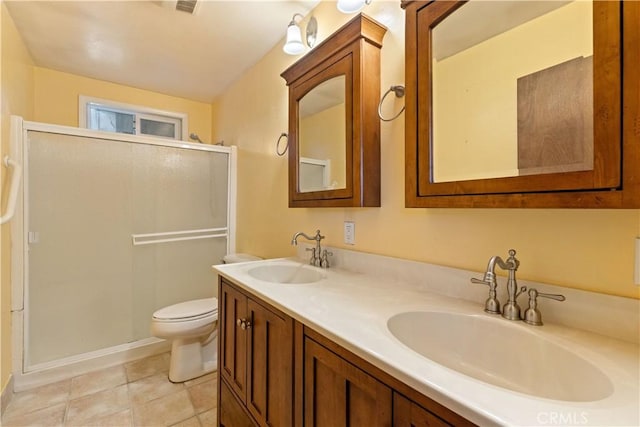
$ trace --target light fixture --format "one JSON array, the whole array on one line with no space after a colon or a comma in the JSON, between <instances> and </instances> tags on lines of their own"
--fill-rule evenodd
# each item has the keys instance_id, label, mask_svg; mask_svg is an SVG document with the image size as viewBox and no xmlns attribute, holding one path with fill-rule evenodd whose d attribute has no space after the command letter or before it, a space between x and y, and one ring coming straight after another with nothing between
<instances>
[{"instance_id":1,"label":"light fixture","mask_svg":"<svg viewBox=\"0 0 640 427\"><path fill-rule=\"evenodd\" d=\"M347 14L354 13L358 11L363 7L370 4L372 0L337 0L337 9L341 12Z\"/></svg>"},{"instance_id":2,"label":"light fixture","mask_svg":"<svg viewBox=\"0 0 640 427\"><path fill-rule=\"evenodd\" d=\"M293 15L293 16L288 26L285 45L283 47L283 51L288 54L293 55L298 55L304 51L304 46L302 42L301 31L299 25L294 21L298 15L301 18L303 18L302 14L297 13Z\"/></svg>"},{"instance_id":3,"label":"light fixture","mask_svg":"<svg viewBox=\"0 0 640 427\"><path fill-rule=\"evenodd\" d=\"M300 14L296 12L293 16L287 28L287 32L286 41L283 47L284 52L291 55L299 55L305 51L305 46L302 40L301 30L299 26L296 22L296 17L299 17L301 21L304 17ZM306 30L306 43L309 47L313 47L315 43L317 34L317 21L315 17L311 17Z\"/></svg>"}]
</instances>

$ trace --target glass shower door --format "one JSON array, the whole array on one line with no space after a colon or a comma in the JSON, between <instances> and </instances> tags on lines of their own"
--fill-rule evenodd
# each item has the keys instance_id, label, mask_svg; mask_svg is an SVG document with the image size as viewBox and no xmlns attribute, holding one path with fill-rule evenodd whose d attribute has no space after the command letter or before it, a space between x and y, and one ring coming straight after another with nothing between
<instances>
[{"instance_id":1,"label":"glass shower door","mask_svg":"<svg viewBox=\"0 0 640 427\"><path fill-rule=\"evenodd\" d=\"M28 135L28 175L25 183L29 248L25 294L26 307L25 368L150 337L149 326L153 311L163 306L190 299L214 296L216 292L216 278L210 266L218 263L227 250L228 153L215 152L32 131Z\"/></svg>"},{"instance_id":2,"label":"glass shower door","mask_svg":"<svg viewBox=\"0 0 640 427\"><path fill-rule=\"evenodd\" d=\"M181 150L169 147L137 145L133 149L136 162L133 181L134 206L133 235L146 237L136 237L133 252L133 268L134 292L132 303L140 309L133 308L135 318L133 332L135 340L148 337L152 312L159 308L187 300L217 296L217 278L210 266L220 263L227 250L227 238L205 237L226 234L228 190L228 155L223 153L202 152L194 150Z\"/></svg>"}]
</instances>

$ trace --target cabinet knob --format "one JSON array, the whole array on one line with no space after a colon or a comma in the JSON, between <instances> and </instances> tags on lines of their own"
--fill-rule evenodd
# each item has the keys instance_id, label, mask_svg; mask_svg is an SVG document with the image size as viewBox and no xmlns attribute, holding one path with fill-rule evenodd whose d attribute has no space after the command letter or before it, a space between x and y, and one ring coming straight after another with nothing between
<instances>
[{"instance_id":1,"label":"cabinet knob","mask_svg":"<svg viewBox=\"0 0 640 427\"><path fill-rule=\"evenodd\" d=\"M249 320L243 319L238 318L236 322L237 325L241 327L241 329L245 330L250 328L251 327L251 323Z\"/></svg>"}]
</instances>

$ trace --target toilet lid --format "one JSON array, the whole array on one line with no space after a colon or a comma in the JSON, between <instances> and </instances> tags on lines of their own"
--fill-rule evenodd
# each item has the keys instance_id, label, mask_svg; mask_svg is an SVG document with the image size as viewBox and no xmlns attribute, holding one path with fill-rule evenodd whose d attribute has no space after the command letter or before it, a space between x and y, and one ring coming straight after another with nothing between
<instances>
[{"instance_id":1,"label":"toilet lid","mask_svg":"<svg viewBox=\"0 0 640 427\"><path fill-rule=\"evenodd\" d=\"M196 317L217 313L217 298L206 298L204 299L192 300L168 306L156 311L153 315L154 318L159 319L184 319Z\"/></svg>"}]
</instances>

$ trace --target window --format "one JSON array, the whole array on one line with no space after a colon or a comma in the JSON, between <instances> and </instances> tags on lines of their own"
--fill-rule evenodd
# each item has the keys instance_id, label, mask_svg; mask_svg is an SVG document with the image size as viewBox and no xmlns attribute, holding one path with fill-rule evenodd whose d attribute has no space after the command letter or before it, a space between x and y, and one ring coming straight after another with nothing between
<instances>
[{"instance_id":1,"label":"window","mask_svg":"<svg viewBox=\"0 0 640 427\"><path fill-rule=\"evenodd\" d=\"M187 114L157 110L141 106L124 104L111 101L88 97L80 95L79 107L80 127L96 130L129 134L150 136L183 140L187 140Z\"/></svg>"}]
</instances>

